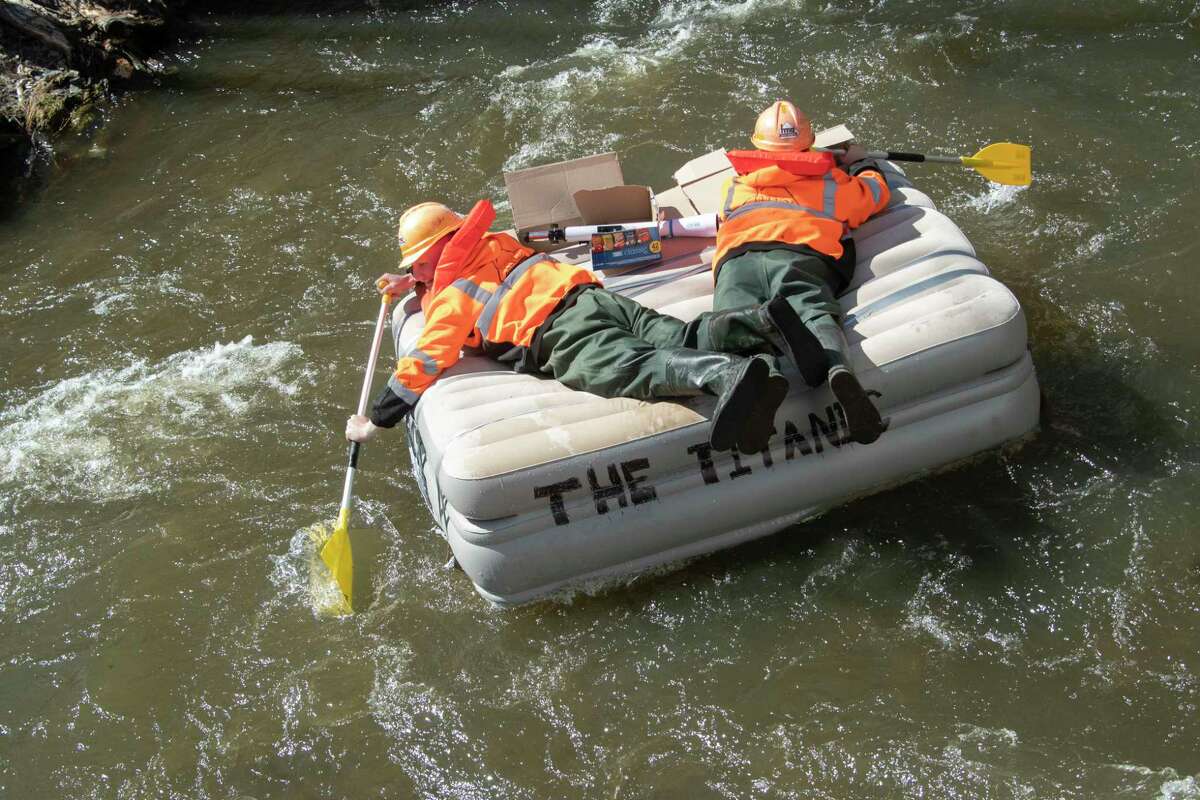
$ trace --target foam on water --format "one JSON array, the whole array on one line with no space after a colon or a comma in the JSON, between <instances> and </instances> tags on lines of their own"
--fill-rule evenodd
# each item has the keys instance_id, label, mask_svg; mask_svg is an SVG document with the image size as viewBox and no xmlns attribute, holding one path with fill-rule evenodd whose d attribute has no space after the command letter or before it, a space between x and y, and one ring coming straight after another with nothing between
<instances>
[{"instance_id":1,"label":"foam on water","mask_svg":"<svg viewBox=\"0 0 1200 800\"><path fill-rule=\"evenodd\" d=\"M702 24L710 24L714 21L745 22L760 14L768 14L775 10L790 9L798 14L803 11L803 4L792 0L741 0L734 2L723 0L672 0L661 5L648 23L648 27L657 30L664 28ZM591 16L596 23L602 25L613 25L643 18L646 4L633 0L603 0L595 4Z\"/></svg>"},{"instance_id":2,"label":"foam on water","mask_svg":"<svg viewBox=\"0 0 1200 800\"><path fill-rule=\"evenodd\" d=\"M1116 764L1111 766L1118 771L1137 776L1144 779L1137 788L1148 791L1157 788L1156 800L1200 800L1200 775L1194 776L1186 775L1182 777L1173 767L1157 770L1141 765L1133 764ZM1156 786L1154 784L1159 780L1163 781Z\"/></svg>"},{"instance_id":3,"label":"foam on water","mask_svg":"<svg viewBox=\"0 0 1200 800\"><path fill-rule=\"evenodd\" d=\"M302 602L311 608L315 617L332 617L341 615L343 601L339 587L321 558L319 548L320 544L313 535L319 531L321 542L326 541L332 529L333 524L318 523L311 527L296 531L291 538L286 553L269 556L272 563L270 579L277 591L270 601L272 607Z\"/></svg>"},{"instance_id":4,"label":"foam on water","mask_svg":"<svg viewBox=\"0 0 1200 800\"><path fill-rule=\"evenodd\" d=\"M968 559L962 556L953 556L943 560L934 571L928 572L921 577L916 591L907 603L906 626L913 632L930 636L947 649L965 649L971 645L972 640L969 634L955 629L953 612L956 601L950 586L955 578L970 565Z\"/></svg>"},{"instance_id":5,"label":"foam on water","mask_svg":"<svg viewBox=\"0 0 1200 800\"><path fill-rule=\"evenodd\" d=\"M626 94L635 98L642 92L659 93L658 74L665 67L691 63L693 45L706 39L702 30L715 24L741 21L757 13L761 6L782 7L794 4L751 0L741 3L667 4L647 24L641 35L629 36L607 32L588 34L576 49L531 62L507 66L494 77L489 105L517 127L536 119L540 135L523 139L502 165L507 172L547 161L582 155L577 149L581 139L588 142L587 153L621 148L622 137L617 133L590 125L580 114L580 108L603 107L608 97ZM596 14L602 23L614 23L637 12L621 3L602 5ZM749 81L740 91L763 102L775 92L771 86ZM446 101L436 98L430 106L440 108Z\"/></svg>"},{"instance_id":6,"label":"foam on water","mask_svg":"<svg viewBox=\"0 0 1200 800\"><path fill-rule=\"evenodd\" d=\"M176 353L154 364L140 359L124 367L100 369L54 383L21 402L13 403L0 412L0 486L56 498L80 498L103 501L153 492L169 484L171 474L143 456L147 447L152 451L213 436L247 413L265 392L287 397L313 376L299 363L300 346L285 341L255 345L249 335L239 341Z\"/></svg>"},{"instance_id":7,"label":"foam on water","mask_svg":"<svg viewBox=\"0 0 1200 800\"><path fill-rule=\"evenodd\" d=\"M1014 204L1020 195L1027 187L996 184L990 184L981 194L969 196L964 203L966 207L981 213L990 213L1000 208Z\"/></svg>"},{"instance_id":8,"label":"foam on water","mask_svg":"<svg viewBox=\"0 0 1200 800\"><path fill-rule=\"evenodd\" d=\"M1195 777L1191 776L1182 779L1170 780L1163 783L1160 788L1159 800L1200 800L1200 785Z\"/></svg>"},{"instance_id":9,"label":"foam on water","mask_svg":"<svg viewBox=\"0 0 1200 800\"><path fill-rule=\"evenodd\" d=\"M527 119L539 120L539 136L525 138L504 162L503 170L510 171L527 167L539 162L570 157L580 138L579 106L590 102L599 95L613 91L614 86L627 86L645 77L659 62L655 55L640 47L624 47L611 38L597 35L587 37L581 45L569 53L527 64L509 66L495 77L491 105L516 125ZM593 153L616 148L620 135L592 131Z\"/></svg>"}]
</instances>

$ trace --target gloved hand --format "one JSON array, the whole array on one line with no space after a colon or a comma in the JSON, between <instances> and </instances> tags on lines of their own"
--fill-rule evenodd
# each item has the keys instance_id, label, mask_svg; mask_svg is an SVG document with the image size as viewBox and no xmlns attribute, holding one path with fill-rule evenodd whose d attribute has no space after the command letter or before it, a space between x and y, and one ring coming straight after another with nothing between
<instances>
[{"instance_id":1,"label":"gloved hand","mask_svg":"<svg viewBox=\"0 0 1200 800\"><path fill-rule=\"evenodd\" d=\"M398 274L384 273L375 283L381 295L385 293L389 295L393 298L400 298L409 292L413 287L415 280L411 274L396 275Z\"/></svg>"},{"instance_id":2,"label":"gloved hand","mask_svg":"<svg viewBox=\"0 0 1200 800\"><path fill-rule=\"evenodd\" d=\"M345 434L348 440L361 443L365 443L374 437L378 431L378 427L371 422L369 418L363 415L352 415L347 421Z\"/></svg>"},{"instance_id":3,"label":"gloved hand","mask_svg":"<svg viewBox=\"0 0 1200 800\"><path fill-rule=\"evenodd\" d=\"M864 159L867 155L866 149L861 145L857 143L851 143L846 148L844 153L838 157L839 166L846 167Z\"/></svg>"}]
</instances>

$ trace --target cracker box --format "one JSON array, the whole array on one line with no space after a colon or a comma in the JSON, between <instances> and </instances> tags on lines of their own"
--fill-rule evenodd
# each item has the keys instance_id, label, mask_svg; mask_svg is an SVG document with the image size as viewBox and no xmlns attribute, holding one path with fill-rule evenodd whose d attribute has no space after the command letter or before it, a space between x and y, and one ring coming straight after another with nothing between
<instances>
[{"instance_id":1,"label":"cracker box","mask_svg":"<svg viewBox=\"0 0 1200 800\"><path fill-rule=\"evenodd\" d=\"M593 269L601 270L643 265L662 260L662 247L658 229L653 227L624 230L619 224L611 226L601 226L600 231L591 236ZM609 227L613 230L604 230Z\"/></svg>"}]
</instances>

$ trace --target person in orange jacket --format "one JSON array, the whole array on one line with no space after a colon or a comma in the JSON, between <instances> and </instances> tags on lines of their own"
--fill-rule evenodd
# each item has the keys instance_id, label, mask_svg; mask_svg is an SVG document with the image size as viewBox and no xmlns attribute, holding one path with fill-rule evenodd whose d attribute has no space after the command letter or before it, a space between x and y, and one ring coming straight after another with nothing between
<instances>
[{"instance_id":1,"label":"person in orange jacket","mask_svg":"<svg viewBox=\"0 0 1200 800\"><path fill-rule=\"evenodd\" d=\"M368 417L355 415L346 422L347 439L362 442L403 419L441 374L456 363L464 346L510 364L519 371L548 374L569 387L607 397L655 398L708 394L718 397L709 440L714 449L752 453L763 449L774 430L773 419L789 388L773 356L762 353L747 356L696 348L711 338L703 317L688 324L603 289L595 273L534 252L506 233L487 232L496 215L489 202L481 200L466 218L438 203L423 203L406 210L400 219L401 273L384 275L376 282L380 292L399 297L415 287L421 297L425 320L423 330L410 350L399 357L395 370Z\"/></svg>"},{"instance_id":2,"label":"person in orange jacket","mask_svg":"<svg viewBox=\"0 0 1200 800\"><path fill-rule=\"evenodd\" d=\"M733 177L724 185L713 265L715 282L714 311L725 313L712 323L751 334L762 325L746 312L766 302L766 313L783 332L789 353L810 387L827 382L845 411L851 439L864 445L875 441L888 427L851 368L847 356L848 347L839 319L841 310L835 297L849 285L855 265L854 246L848 232L887 207L891 195L883 173L858 144L848 148L838 168L831 153L810 151L814 139L808 119L790 102L778 101L759 115L752 141L759 152L742 152L747 160L766 161L766 166Z\"/></svg>"}]
</instances>

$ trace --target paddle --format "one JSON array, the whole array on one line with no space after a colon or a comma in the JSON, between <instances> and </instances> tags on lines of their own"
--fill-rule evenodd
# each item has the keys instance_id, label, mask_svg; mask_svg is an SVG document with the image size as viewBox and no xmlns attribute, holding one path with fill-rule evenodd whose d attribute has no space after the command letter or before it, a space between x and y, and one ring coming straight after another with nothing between
<instances>
[{"instance_id":1,"label":"paddle","mask_svg":"<svg viewBox=\"0 0 1200 800\"><path fill-rule=\"evenodd\" d=\"M327 527L323 525L316 526L310 534L319 547L321 558L332 574L342 595L342 603L329 610L338 615L353 613L353 574L352 553L348 530L353 500L353 487L361 445L357 442L352 442L349 448L349 458L338 520L332 534L327 534ZM383 294L380 309L357 410L358 415L365 414L371 388L373 374L379 353L391 298L388 294Z\"/></svg>"},{"instance_id":2,"label":"paddle","mask_svg":"<svg viewBox=\"0 0 1200 800\"><path fill-rule=\"evenodd\" d=\"M866 157L908 162L953 163L973 168L988 180L1005 185L1028 186L1031 182L1031 148L1026 145L1002 142L988 145L973 156L957 156L931 155L894 151L874 151L866 153ZM845 151L826 148L812 148L840 155Z\"/></svg>"}]
</instances>

